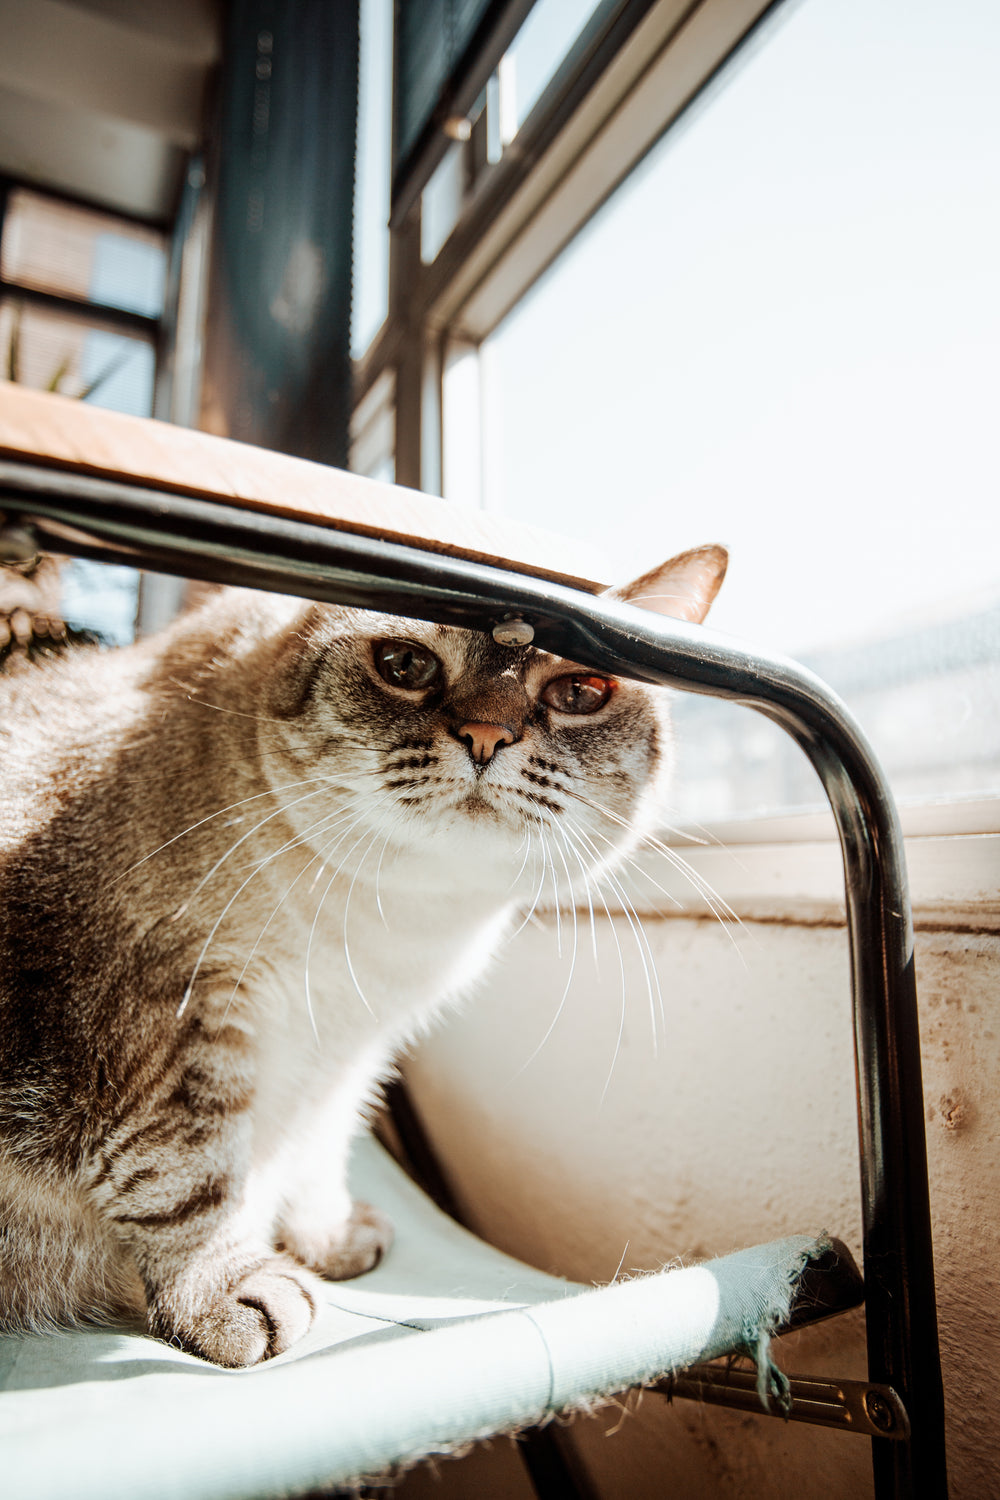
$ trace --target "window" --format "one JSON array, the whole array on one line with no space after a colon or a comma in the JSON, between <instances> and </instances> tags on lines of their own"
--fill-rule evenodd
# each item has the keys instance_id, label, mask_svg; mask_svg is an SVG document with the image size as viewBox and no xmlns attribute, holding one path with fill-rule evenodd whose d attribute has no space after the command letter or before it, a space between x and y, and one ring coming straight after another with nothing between
<instances>
[{"instance_id":1,"label":"window","mask_svg":"<svg viewBox=\"0 0 1000 1500\"><path fill-rule=\"evenodd\" d=\"M666 553L712 539L730 544L731 573L709 624L804 660L846 698L868 732L901 800L995 796L1000 787L1000 563L996 521L997 461L990 438L998 396L1000 106L990 71L1000 40L1000 14L978 0L940 10L861 0L673 0L581 6L538 0L517 33L454 90L474 102L463 119L442 119L433 175L401 189L393 204L393 259L399 303L360 372L361 411L376 385L395 405L395 471L400 480L592 539L611 575L632 576ZM819 784L798 750L768 721L738 707L686 696L678 700L687 812L703 821L822 802ZM553 42L538 47L536 84L530 84L532 32Z\"/></svg>"},{"instance_id":2,"label":"window","mask_svg":"<svg viewBox=\"0 0 1000 1500\"><path fill-rule=\"evenodd\" d=\"M593 537L618 576L633 576L670 551L709 540L729 543L734 562L711 624L810 663L855 708L901 798L1000 791L1000 567L995 420L1000 388L996 351L1000 337L1000 109L991 66L1000 46L1000 17L994 7L963 0L944 13L894 0L806 0L784 8L661 144L481 348L487 505L540 524ZM782 733L753 713L685 697L686 809L702 819L821 800L817 781Z\"/></svg>"},{"instance_id":3,"label":"window","mask_svg":"<svg viewBox=\"0 0 1000 1500\"><path fill-rule=\"evenodd\" d=\"M149 416L153 408L158 322L163 310L167 254L164 238L157 230L17 187L8 193L0 240L0 343L5 378L134 415ZM93 631L109 642L122 643L132 638L139 575L132 569L73 560L63 568L63 610L69 624Z\"/></svg>"},{"instance_id":4,"label":"window","mask_svg":"<svg viewBox=\"0 0 1000 1500\"><path fill-rule=\"evenodd\" d=\"M64 393L138 415L149 414L152 404L156 322L163 310L166 255L162 236L157 231L17 188L8 197L0 246L0 272L7 374L30 385L61 389Z\"/></svg>"},{"instance_id":5,"label":"window","mask_svg":"<svg viewBox=\"0 0 1000 1500\"><path fill-rule=\"evenodd\" d=\"M504 144L508 145L525 122L601 0L537 0L528 17L502 61L499 69L500 103Z\"/></svg>"},{"instance_id":6,"label":"window","mask_svg":"<svg viewBox=\"0 0 1000 1500\"><path fill-rule=\"evenodd\" d=\"M467 114L448 118L443 129L455 143L449 146L424 189L421 201L421 260L432 264L481 189L491 167L499 164L536 107L546 100L548 89L563 64L587 50L589 33L598 34L617 7L606 0L536 0Z\"/></svg>"},{"instance_id":7,"label":"window","mask_svg":"<svg viewBox=\"0 0 1000 1500\"><path fill-rule=\"evenodd\" d=\"M360 359L371 343L388 313L388 285L392 36L392 0L361 0L357 163L355 181L354 275L351 339L352 356Z\"/></svg>"}]
</instances>

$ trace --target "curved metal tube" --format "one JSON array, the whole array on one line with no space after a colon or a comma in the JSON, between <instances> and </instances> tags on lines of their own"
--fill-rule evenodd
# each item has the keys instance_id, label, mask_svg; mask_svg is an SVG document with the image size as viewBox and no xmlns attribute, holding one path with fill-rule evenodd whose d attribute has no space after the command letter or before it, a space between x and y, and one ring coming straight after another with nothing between
<instances>
[{"instance_id":1,"label":"curved metal tube","mask_svg":"<svg viewBox=\"0 0 1000 1500\"><path fill-rule=\"evenodd\" d=\"M484 565L235 507L0 462L0 503L52 548L192 577L372 608L486 631L512 615L532 625L535 645L600 670L740 702L773 719L798 743L820 775L836 821L843 853L851 953L861 1158L870 1381L892 1385L905 1403L913 1433L909 1442L872 1441L878 1496L946 1495L943 1398L939 1361L912 932L902 839L891 793L868 743L843 703L815 676L789 659L745 647L711 630L662 618L635 607Z\"/></svg>"}]
</instances>

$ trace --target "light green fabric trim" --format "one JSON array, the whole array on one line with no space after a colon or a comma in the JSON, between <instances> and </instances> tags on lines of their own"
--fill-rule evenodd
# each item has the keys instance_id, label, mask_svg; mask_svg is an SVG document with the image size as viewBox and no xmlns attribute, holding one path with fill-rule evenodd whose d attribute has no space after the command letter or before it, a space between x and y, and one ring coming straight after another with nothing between
<instances>
[{"instance_id":1,"label":"light green fabric trim","mask_svg":"<svg viewBox=\"0 0 1000 1500\"><path fill-rule=\"evenodd\" d=\"M799 1236L691 1268L660 1273L593 1290L551 1278L491 1249L441 1215L374 1143L364 1142L358 1152L354 1191L386 1208L396 1222L398 1241L382 1266L358 1281L327 1285L327 1302L311 1333L288 1354L252 1371L224 1372L137 1334L92 1330L50 1337L0 1340L0 1458L4 1493L26 1500L271 1500L350 1481L497 1432L517 1428L758 1340L786 1314L795 1278L817 1241Z\"/></svg>"}]
</instances>

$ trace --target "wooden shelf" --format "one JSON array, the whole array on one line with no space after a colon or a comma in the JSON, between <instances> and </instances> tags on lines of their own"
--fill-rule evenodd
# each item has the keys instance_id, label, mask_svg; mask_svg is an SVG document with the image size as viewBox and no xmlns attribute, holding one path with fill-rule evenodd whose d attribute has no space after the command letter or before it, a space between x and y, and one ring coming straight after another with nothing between
<instances>
[{"instance_id":1,"label":"wooden shelf","mask_svg":"<svg viewBox=\"0 0 1000 1500\"><path fill-rule=\"evenodd\" d=\"M0 458L222 502L491 565L495 565L598 593L602 585L593 581L601 565L584 545L486 512L293 457L158 421L127 416L74 400L0 381Z\"/></svg>"}]
</instances>

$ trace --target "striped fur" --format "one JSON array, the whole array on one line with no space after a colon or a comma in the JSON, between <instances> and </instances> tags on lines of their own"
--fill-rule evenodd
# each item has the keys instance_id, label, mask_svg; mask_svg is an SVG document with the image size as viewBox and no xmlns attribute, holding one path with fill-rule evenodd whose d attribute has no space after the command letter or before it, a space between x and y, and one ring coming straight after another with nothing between
<instances>
[{"instance_id":1,"label":"striped fur","mask_svg":"<svg viewBox=\"0 0 1000 1500\"><path fill-rule=\"evenodd\" d=\"M452 628L229 591L155 640L115 653L82 652L56 666L26 668L0 685L0 1034L0 1330L45 1329L83 1320L139 1320L152 1332L223 1366L248 1366L288 1348L312 1322L320 1277L350 1277L372 1266L391 1243L391 1226L375 1208L351 1203L344 1178L349 1144L400 1048L474 988L516 916L548 879L592 878L653 826L670 765L664 695L625 681L611 685L607 703L584 715L552 708L550 684L586 669ZM387 681L378 665L379 642L404 640L439 664L433 685L417 690ZM677 591L682 574L691 618L691 563L684 559L634 586ZM489 756L466 730L467 725L505 727ZM717 588L723 554L708 548L698 566Z\"/></svg>"}]
</instances>

